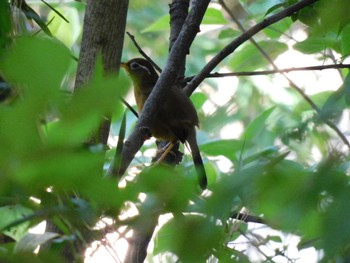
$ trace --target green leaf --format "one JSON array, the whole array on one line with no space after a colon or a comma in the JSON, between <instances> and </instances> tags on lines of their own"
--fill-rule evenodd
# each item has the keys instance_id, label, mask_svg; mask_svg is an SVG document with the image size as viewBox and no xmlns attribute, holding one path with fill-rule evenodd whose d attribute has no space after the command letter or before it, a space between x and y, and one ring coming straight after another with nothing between
<instances>
[{"instance_id":1,"label":"green leaf","mask_svg":"<svg viewBox=\"0 0 350 263\"><path fill-rule=\"evenodd\" d=\"M187 215L173 218L169 221L159 230L157 240L158 241L155 245L153 253L157 254L169 251L177 255L181 262L206 262L206 260L217 248L221 247L222 238L224 237L222 229L211 220L199 215Z\"/></svg>"},{"instance_id":2,"label":"green leaf","mask_svg":"<svg viewBox=\"0 0 350 263\"><path fill-rule=\"evenodd\" d=\"M274 161L277 161L277 162L282 160L285 158L285 154L283 154L280 156L279 156L274 160L272 158L278 153L279 148L275 146L269 146L259 151L247 156L245 156L242 162L244 165L257 161L261 160L263 158L265 161L268 157L269 161L271 159L272 159L272 160L268 163L274 163Z\"/></svg>"},{"instance_id":3,"label":"green leaf","mask_svg":"<svg viewBox=\"0 0 350 263\"><path fill-rule=\"evenodd\" d=\"M40 0L46 5L59 16L65 21L68 23L70 22L65 18L63 14L56 9L51 5L45 1L44 0Z\"/></svg>"},{"instance_id":4,"label":"green leaf","mask_svg":"<svg viewBox=\"0 0 350 263\"><path fill-rule=\"evenodd\" d=\"M60 7L56 9L51 10L48 15L48 19L52 21L48 26L55 37L64 43L67 47L71 48L75 43L78 39L81 33L81 25L78 10L73 7L63 6L65 7Z\"/></svg>"},{"instance_id":5,"label":"green leaf","mask_svg":"<svg viewBox=\"0 0 350 263\"><path fill-rule=\"evenodd\" d=\"M200 92L195 92L197 93L193 93L190 98L194 105L197 111L198 111L202 108L203 104L207 101L207 97L204 93Z\"/></svg>"},{"instance_id":6,"label":"green leaf","mask_svg":"<svg viewBox=\"0 0 350 263\"><path fill-rule=\"evenodd\" d=\"M231 139L232 140L216 140L205 143L201 145L201 151L202 151L207 154L205 155L214 156L218 156L222 155L226 157L232 161L236 160L236 153L242 150L244 145L243 141Z\"/></svg>"},{"instance_id":7,"label":"green leaf","mask_svg":"<svg viewBox=\"0 0 350 263\"><path fill-rule=\"evenodd\" d=\"M229 38L232 39L240 35L241 33L239 31L231 29L232 28L226 28L228 29L224 29L220 31L218 38L221 39L225 39Z\"/></svg>"},{"instance_id":8,"label":"green leaf","mask_svg":"<svg viewBox=\"0 0 350 263\"><path fill-rule=\"evenodd\" d=\"M320 92L316 94L309 96L312 101L320 108L322 107L329 97L334 92L330 91L323 91L325 92ZM293 114L299 115L307 111L313 110L310 105L309 103L304 100L301 100L295 107L293 110Z\"/></svg>"},{"instance_id":9,"label":"green leaf","mask_svg":"<svg viewBox=\"0 0 350 263\"><path fill-rule=\"evenodd\" d=\"M266 238L270 241L273 241L278 243L282 243L282 238L279 236L275 235L273 236L269 236Z\"/></svg>"},{"instance_id":10,"label":"green leaf","mask_svg":"<svg viewBox=\"0 0 350 263\"><path fill-rule=\"evenodd\" d=\"M321 109L320 116L321 118L326 119L333 118L340 115L342 111L346 106L344 98L347 98L344 96L345 94L346 85L349 85L350 80L349 75L348 75L344 82L344 86L335 91L331 93L325 102Z\"/></svg>"},{"instance_id":11,"label":"green leaf","mask_svg":"<svg viewBox=\"0 0 350 263\"><path fill-rule=\"evenodd\" d=\"M219 24L227 24L227 21L224 17L221 11L215 8L208 8L206 11L202 21L202 24L212 25Z\"/></svg>"},{"instance_id":12,"label":"green leaf","mask_svg":"<svg viewBox=\"0 0 350 263\"><path fill-rule=\"evenodd\" d=\"M10 42L10 37L12 25L11 18L11 11L10 6L8 1L0 1L0 55L2 55L2 51Z\"/></svg>"},{"instance_id":13,"label":"green leaf","mask_svg":"<svg viewBox=\"0 0 350 263\"><path fill-rule=\"evenodd\" d=\"M233 55L231 61L230 59L229 65L233 71L253 71L260 68L265 66L268 62L252 43L247 43ZM288 50L288 46L284 43L276 41L261 41L257 43L269 56L273 61L279 55L284 52Z\"/></svg>"},{"instance_id":14,"label":"green leaf","mask_svg":"<svg viewBox=\"0 0 350 263\"><path fill-rule=\"evenodd\" d=\"M277 3L277 4L273 6L268 9L265 15L266 16L276 10L279 9L279 8L284 6L284 4L282 3Z\"/></svg>"},{"instance_id":15,"label":"green leaf","mask_svg":"<svg viewBox=\"0 0 350 263\"><path fill-rule=\"evenodd\" d=\"M44 20L28 5L27 5L25 1L23 1L21 6L22 10L27 18L29 19L33 19L45 33L46 34L51 37L52 35Z\"/></svg>"},{"instance_id":16,"label":"green leaf","mask_svg":"<svg viewBox=\"0 0 350 263\"><path fill-rule=\"evenodd\" d=\"M196 177L191 177L187 176L184 170L180 167L176 170L166 166L156 166L148 169L144 169L141 174L138 175L138 179L137 183L140 191L144 192L151 196L155 198L155 202L157 202L168 211L178 213L183 211L188 204L189 200L193 197L196 190L197 185L198 185ZM178 194L178 189L182 188L181 189L181 195Z\"/></svg>"},{"instance_id":17,"label":"green leaf","mask_svg":"<svg viewBox=\"0 0 350 263\"><path fill-rule=\"evenodd\" d=\"M271 38L276 39L282 36L292 25L293 24L291 20L285 19L284 19L280 21L276 23L275 23L262 31L267 35L267 36Z\"/></svg>"},{"instance_id":18,"label":"green leaf","mask_svg":"<svg viewBox=\"0 0 350 263\"><path fill-rule=\"evenodd\" d=\"M269 13L280 6L281 2L281 0L264 0L262 1L254 1L250 2L249 9L250 12L254 15L258 16L260 15L265 16ZM271 11L269 11L270 9Z\"/></svg>"},{"instance_id":19,"label":"green leaf","mask_svg":"<svg viewBox=\"0 0 350 263\"><path fill-rule=\"evenodd\" d=\"M13 205L9 206L6 206L0 207L0 229L1 229L9 225L13 222L18 220L32 213L32 210L29 209L20 205ZM24 235L26 235L28 230L30 226L30 222L25 222L21 224L4 231L2 232L6 235L12 238L17 241L21 239Z\"/></svg>"},{"instance_id":20,"label":"green leaf","mask_svg":"<svg viewBox=\"0 0 350 263\"><path fill-rule=\"evenodd\" d=\"M124 145L125 134L126 128L126 112L124 112L118 136L117 147L116 145L115 153L112 159L111 167L110 167L107 175L108 177L112 177L118 175L119 167L120 169L121 160L121 156Z\"/></svg>"},{"instance_id":21,"label":"green leaf","mask_svg":"<svg viewBox=\"0 0 350 263\"><path fill-rule=\"evenodd\" d=\"M344 93L345 101L348 106L350 105L350 75L349 73L346 77L343 86L344 84Z\"/></svg>"},{"instance_id":22,"label":"green leaf","mask_svg":"<svg viewBox=\"0 0 350 263\"><path fill-rule=\"evenodd\" d=\"M29 233L26 235L17 243L16 244L14 248L14 252L17 253L32 252L39 246L54 238L59 236L59 234L50 232L46 232L42 234L37 234Z\"/></svg>"},{"instance_id":23,"label":"green leaf","mask_svg":"<svg viewBox=\"0 0 350 263\"><path fill-rule=\"evenodd\" d=\"M350 54L350 44L349 46L350 40L350 25L348 25L342 30L341 37L341 41L342 53L340 53L344 56L349 56Z\"/></svg>"},{"instance_id":24,"label":"green leaf","mask_svg":"<svg viewBox=\"0 0 350 263\"><path fill-rule=\"evenodd\" d=\"M241 137L245 139L246 140L251 140L257 137L262 131L266 130L266 122L271 113L274 111L275 107L271 107L273 108L268 109L263 112L258 116L249 124L244 132Z\"/></svg>"},{"instance_id":25,"label":"green leaf","mask_svg":"<svg viewBox=\"0 0 350 263\"><path fill-rule=\"evenodd\" d=\"M322 51L328 46L329 46L324 38L312 37L310 37L305 40L297 43L293 46L293 48L301 52L306 54L310 54L317 53Z\"/></svg>"},{"instance_id":26,"label":"green leaf","mask_svg":"<svg viewBox=\"0 0 350 263\"><path fill-rule=\"evenodd\" d=\"M12 49L8 53L4 60L0 61L0 67L6 79L12 83L21 84L26 86L30 86L31 92L25 95L35 96L39 96L38 94L40 91L40 97L54 90L58 91L60 87L68 67L71 61L71 55L69 50L64 45L53 39L42 38L19 37L16 41Z\"/></svg>"}]
</instances>

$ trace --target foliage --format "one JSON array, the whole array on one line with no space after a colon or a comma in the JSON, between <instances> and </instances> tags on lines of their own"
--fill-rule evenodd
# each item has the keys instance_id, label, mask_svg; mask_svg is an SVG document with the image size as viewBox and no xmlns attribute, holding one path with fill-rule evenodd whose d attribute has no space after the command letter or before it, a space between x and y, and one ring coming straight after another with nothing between
<instances>
[{"instance_id":1,"label":"foliage","mask_svg":"<svg viewBox=\"0 0 350 263\"><path fill-rule=\"evenodd\" d=\"M334 130L326 123L332 122L348 136L349 77L347 68L334 74L325 91L320 89L304 94L318 106L318 113L289 83L271 75L207 79L192 97L201 121L198 139L209 178L209 193L200 196L191 158L184 157L184 161L174 169L169 167L147 167L154 144L147 142L131 165L142 170L122 187L117 187L114 180L105 176L105 168L110 164L114 149L107 150L100 146L86 146L85 141L98 129L100 118L113 115L111 142L118 135L123 117L124 106L119 102L119 96L126 97L130 83L123 72L118 76L105 76L99 62L93 79L72 96L71 90L77 63L73 58L79 49L80 30L84 5L78 3L42 4L39 9L33 4L33 12L47 14L54 21L44 29L41 21L35 30L45 30L36 34L11 35L9 7L4 0L0 5L0 75L11 87L11 95L1 100L0 109L0 242L0 261L13 262L61 262L60 254L64 244L79 240L87 242L101 238L101 233L93 229L102 218L113 217L120 225L147 226L155 210L168 218L155 235L153 254L149 256L149 263L158 257L165 261L196 262L214 261L235 262L291 260L298 257L288 252L288 237L298 237L298 250L311 248L321 255L319 260L348 261L350 256L349 200L350 196L348 148ZM345 62L350 50L350 37L349 0L319 0L314 4L258 33L254 38L258 46L275 62L291 58L291 52L318 65ZM146 52L160 65L164 65L168 48L169 18L166 4L132 1L130 5L127 28ZM241 33L219 4L211 4L205 16L201 34L197 36L187 60L187 75L197 74L209 59ZM217 70L233 72L272 69L270 63L251 42L246 42L218 66ZM244 28L299 1L296 0L254 1L242 0L236 3L243 13L235 13L239 8L229 8L233 16L238 15ZM263 233L256 232L256 225L233 219L242 210L262 219L267 230ZM35 236L28 229L45 220L51 220L60 231ZM315 79L314 72L292 80L307 90L309 85L322 86L321 81L310 84L309 79ZM130 40L126 39L124 58L139 56ZM37 246L49 240L53 242L51 249L41 251L37 256L30 252ZM132 113L126 112L126 133L129 134L136 120ZM132 207L138 210L137 216L123 220L121 216ZM301 59L287 63L293 67L305 66ZM83 236L83 229L89 229L92 237ZM55 36L49 38L47 30ZM241 246L245 241L251 246ZM327 73L323 70L318 77Z\"/></svg>"}]
</instances>

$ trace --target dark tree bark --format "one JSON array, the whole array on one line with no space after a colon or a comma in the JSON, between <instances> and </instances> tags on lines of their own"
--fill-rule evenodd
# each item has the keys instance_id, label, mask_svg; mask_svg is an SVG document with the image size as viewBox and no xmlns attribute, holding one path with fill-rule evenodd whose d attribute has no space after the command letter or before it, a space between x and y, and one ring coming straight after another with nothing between
<instances>
[{"instance_id":1,"label":"dark tree bark","mask_svg":"<svg viewBox=\"0 0 350 263\"><path fill-rule=\"evenodd\" d=\"M118 71L121 58L123 44L124 40L126 20L128 4L128 0L104 0L98 1L88 0L84 21L82 41L75 87L77 89L79 88L91 78L94 72L97 57L100 53L102 56L102 61L105 72L110 73ZM108 137L110 125L110 120L102 121L98 134L91 139L91 144L99 143L106 144Z\"/></svg>"},{"instance_id":2,"label":"dark tree bark","mask_svg":"<svg viewBox=\"0 0 350 263\"><path fill-rule=\"evenodd\" d=\"M95 68L97 57L101 54L104 71L107 73L116 73L119 69L125 32L126 19L128 6L128 0L99 0L101 1L88 0L84 19L83 34L80 53L77 74L76 78L75 89L83 88L83 85L89 81L93 75ZM88 243L84 244L78 240L71 245L66 245L62 252L65 262L77 262L77 257L83 259L85 250L93 240L91 240L91 229L83 229L79 230ZM99 130L96 135L93 135L89 142L91 144L101 143L106 144L108 139L110 124L110 119L104 120L101 119L101 124ZM47 231L51 230L58 231L55 225L48 220Z\"/></svg>"}]
</instances>

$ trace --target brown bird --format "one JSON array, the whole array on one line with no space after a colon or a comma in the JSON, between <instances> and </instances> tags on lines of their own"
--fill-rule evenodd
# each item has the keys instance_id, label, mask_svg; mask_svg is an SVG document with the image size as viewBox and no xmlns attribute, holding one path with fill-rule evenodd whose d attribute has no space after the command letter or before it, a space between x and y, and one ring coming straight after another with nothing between
<instances>
[{"instance_id":1,"label":"brown bird","mask_svg":"<svg viewBox=\"0 0 350 263\"><path fill-rule=\"evenodd\" d=\"M175 87L171 87L168 92L168 96L162 104L156 116L155 121L150 130L153 136L158 139L168 141L174 144L178 141L183 143L188 142L192 155L201 188L206 190L207 184L207 179L203 163L196 140L196 131L195 127L199 125L199 120L194 106L186 94L180 89ZM141 112L145 102L150 94L158 79L158 75L150 62L141 58L134 58L120 65L125 69L132 79L134 87L134 93L138 111Z\"/></svg>"}]
</instances>

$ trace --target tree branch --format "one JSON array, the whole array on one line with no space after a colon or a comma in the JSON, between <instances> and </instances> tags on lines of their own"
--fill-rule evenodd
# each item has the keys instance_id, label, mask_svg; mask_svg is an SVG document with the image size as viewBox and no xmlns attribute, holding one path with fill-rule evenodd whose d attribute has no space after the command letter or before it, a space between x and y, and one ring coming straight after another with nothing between
<instances>
[{"instance_id":1,"label":"tree branch","mask_svg":"<svg viewBox=\"0 0 350 263\"><path fill-rule=\"evenodd\" d=\"M171 50L177 38L180 33L186 18L188 14L189 4L189 0L175 0L169 5L170 9L170 38L169 36L170 42L169 51ZM181 81L184 79L185 75L185 59L184 59L181 65L178 66L179 71L177 80ZM188 49L187 51L187 55L189 53Z\"/></svg>"},{"instance_id":2,"label":"tree branch","mask_svg":"<svg viewBox=\"0 0 350 263\"><path fill-rule=\"evenodd\" d=\"M308 67L297 67L281 69L272 70L252 71L233 72L225 73L219 73L217 72L209 74L206 78L218 78L224 77L245 76L257 76L282 73L287 73L299 71L313 71L317 70L338 69L343 69L347 68L350 69L350 64L333 64L331 65L307 66ZM185 82L189 82L196 76L185 77Z\"/></svg>"},{"instance_id":3,"label":"tree branch","mask_svg":"<svg viewBox=\"0 0 350 263\"><path fill-rule=\"evenodd\" d=\"M303 8L312 4L319 0L303 0L265 19L248 30L243 33L220 51L217 55L213 57L210 61L196 76L190 83L186 86L185 91L188 95L192 94L193 92L198 86L210 73L219 63L229 55L235 51L239 46L248 40L253 36L262 30L271 25L283 19L292 15Z\"/></svg>"}]
</instances>

